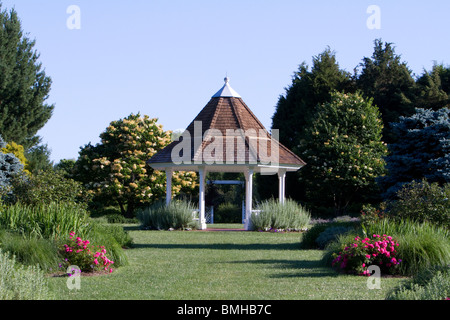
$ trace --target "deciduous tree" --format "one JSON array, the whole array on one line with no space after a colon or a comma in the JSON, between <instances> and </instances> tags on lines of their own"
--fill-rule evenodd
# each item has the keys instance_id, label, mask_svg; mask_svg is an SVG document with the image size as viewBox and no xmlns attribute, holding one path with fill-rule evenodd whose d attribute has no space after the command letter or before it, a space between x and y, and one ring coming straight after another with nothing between
<instances>
[{"instance_id":1,"label":"deciduous tree","mask_svg":"<svg viewBox=\"0 0 450 320\"><path fill-rule=\"evenodd\" d=\"M132 217L135 210L139 205L156 201L164 197L166 176L164 172L153 170L146 163L153 155L171 142L171 132L163 130L162 125L158 124L157 120L144 116L132 114L126 118L111 122L107 129L100 135L101 142L95 146L88 144L81 151L75 166L75 177L86 185L100 199L114 200L119 206L123 214L128 217ZM196 174L192 172L176 172L173 176L173 192L178 193L182 191L191 192L196 186Z\"/></svg>"},{"instance_id":2,"label":"deciduous tree","mask_svg":"<svg viewBox=\"0 0 450 320\"><path fill-rule=\"evenodd\" d=\"M302 183L306 186L308 200L317 205L331 204L335 209L335 215L343 214L351 202L364 202L377 191L376 178L384 173L384 157L387 151L386 145L382 140L382 132L383 126L378 108L374 106L371 99L367 100L359 93L349 94L334 92L331 96L331 100L321 105L300 146L302 151L301 156L308 163L301 171L300 177Z\"/></svg>"}]
</instances>

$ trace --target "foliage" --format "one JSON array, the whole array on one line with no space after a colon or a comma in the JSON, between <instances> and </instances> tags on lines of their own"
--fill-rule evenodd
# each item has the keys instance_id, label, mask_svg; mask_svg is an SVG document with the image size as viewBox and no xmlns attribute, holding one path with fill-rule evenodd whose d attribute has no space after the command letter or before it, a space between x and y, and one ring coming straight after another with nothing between
<instances>
[{"instance_id":1,"label":"foliage","mask_svg":"<svg viewBox=\"0 0 450 320\"><path fill-rule=\"evenodd\" d=\"M148 204L163 198L165 194L165 173L153 170L146 163L153 155L171 142L171 132L163 131L162 125L157 124L157 119L151 119L146 116L132 114L128 117L117 121L113 121L100 136L102 142L95 146L87 145L80 151L80 155L75 166L75 178L84 183L89 189L94 194L100 199L113 200L117 202L121 209L122 214L129 218L133 218L134 210L139 206ZM174 193L185 192L191 192L196 186L196 174L192 172L174 172L172 184Z\"/></svg>"},{"instance_id":2,"label":"foliage","mask_svg":"<svg viewBox=\"0 0 450 320\"><path fill-rule=\"evenodd\" d=\"M359 66L360 68L355 76L357 89L362 91L366 98L373 98L373 102L380 110L384 126L383 138L386 142L391 143L393 139L390 123L398 121L399 117L404 116L409 116L414 113L414 107L413 102L415 98L415 83L411 72L406 63L401 61L401 57L395 53L395 49L391 43L384 43L379 39L374 40L374 49L372 57L365 57Z\"/></svg>"},{"instance_id":3,"label":"foliage","mask_svg":"<svg viewBox=\"0 0 450 320\"><path fill-rule=\"evenodd\" d=\"M407 280L397 288L388 293L387 300L448 300L450 296L450 269L449 265L444 267L434 267L423 271L416 275L411 279Z\"/></svg>"},{"instance_id":4,"label":"foliage","mask_svg":"<svg viewBox=\"0 0 450 320\"><path fill-rule=\"evenodd\" d=\"M128 232L124 230L123 226L101 223L93 221L89 224L89 228L86 237L88 236L93 242L103 244L109 251L113 251L109 244L115 242L121 247L128 248L132 246L133 241Z\"/></svg>"},{"instance_id":5,"label":"foliage","mask_svg":"<svg viewBox=\"0 0 450 320\"><path fill-rule=\"evenodd\" d=\"M57 245L54 240L45 239L34 237L25 237L18 233L4 230L0 230L0 246L4 252L7 252L15 256L17 262L29 266L39 266L40 269L47 272L54 270L56 270L58 265L61 260L61 256L58 254Z\"/></svg>"},{"instance_id":6,"label":"foliage","mask_svg":"<svg viewBox=\"0 0 450 320\"><path fill-rule=\"evenodd\" d=\"M335 53L328 48L321 53L313 58L313 64L310 70L304 61L293 75L292 83L290 87L286 89L285 95L280 96L273 117L272 129L280 129L280 142L290 149L298 145L299 141L303 139L303 130L313 118L320 105L328 101L331 97L331 92L335 90L340 91L346 90L350 86L351 78L348 73L340 69L336 59Z\"/></svg>"},{"instance_id":7,"label":"foliage","mask_svg":"<svg viewBox=\"0 0 450 320\"><path fill-rule=\"evenodd\" d=\"M34 49L35 41L28 38L21 29L21 23L14 8L8 12L2 9L0 3L0 58L1 62L0 67L0 131L6 141L14 141L27 149L38 143L39 139L35 135L51 117L54 106L46 104L51 85L51 79L45 73L39 60L39 55Z\"/></svg>"},{"instance_id":8,"label":"foliage","mask_svg":"<svg viewBox=\"0 0 450 320\"><path fill-rule=\"evenodd\" d=\"M299 147L304 152L300 155L309 164L302 169L301 180L307 189L307 196L309 200L319 205L325 202L334 206L336 215L343 214L355 196L361 197L352 201L362 201L377 192L375 178L384 173L384 157L387 151L386 145L381 141L382 125L378 108L372 104L371 100L364 100L360 93L349 94L334 92L331 97L331 101L322 105L309 127Z\"/></svg>"},{"instance_id":9,"label":"foliage","mask_svg":"<svg viewBox=\"0 0 450 320\"><path fill-rule=\"evenodd\" d=\"M13 205L2 208L0 216L0 226L7 230L19 232L25 236L34 236L47 239L56 239L63 235L67 234L73 230L79 234L84 234L89 224L88 215L85 209L74 203L57 203L43 204L32 206L25 205L18 203Z\"/></svg>"},{"instance_id":10,"label":"foliage","mask_svg":"<svg viewBox=\"0 0 450 320\"><path fill-rule=\"evenodd\" d=\"M28 174L31 173L28 171L27 162L28 162L25 156L25 151L23 146L19 145L14 142L9 142L4 148L0 148L1 149L0 151L4 153L4 154L8 154L8 153L12 154L18 158L20 162L24 167L23 171Z\"/></svg>"},{"instance_id":11,"label":"foliage","mask_svg":"<svg viewBox=\"0 0 450 320\"><path fill-rule=\"evenodd\" d=\"M20 161L14 154L8 153L6 154L0 151L0 199L9 193L10 184L13 177L23 171L23 165ZM4 149L7 145L0 134L0 149Z\"/></svg>"},{"instance_id":12,"label":"foliage","mask_svg":"<svg viewBox=\"0 0 450 320\"><path fill-rule=\"evenodd\" d=\"M336 240L339 235L344 234L354 229L354 227L348 226L349 227L340 226L336 226L334 227L329 227L324 230L319 234L315 240L316 244L319 249L323 249L331 242Z\"/></svg>"},{"instance_id":13,"label":"foliage","mask_svg":"<svg viewBox=\"0 0 450 320\"><path fill-rule=\"evenodd\" d=\"M392 201L388 209L388 215L396 219L403 220L407 219L421 223L427 222L450 230L450 184L446 184L441 188L438 183L430 183L424 179L420 182L414 181L405 185L397 193L398 200Z\"/></svg>"},{"instance_id":14,"label":"foliage","mask_svg":"<svg viewBox=\"0 0 450 320\"><path fill-rule=\"evenodd\" d=\"M450 69L446 68L442 65L435 64L431 71L425 71L416 81L417 98L415 103L416 107L437 110L445 107L446 108L450 108L450 97L449 99L450 88L446 82L450 79L445 79L446 73L449 73Z\"/></svg>"},{"instance_id":15,"label":"foliage","mask_svg":"<svg viewBox=\"0 0 450 320\"><path fill-rule=\"evenodd\" d=\"M69 178L73 178L75 169L76 161L75 159L62 159L53 167L55 171L62 173L64 177Z\"/></svg>"},{"instance_id":16,"label":"foliage","mask_svg":"<svg viewBox=\"0 0 450 320\"><path fill-rule=\"evenodd\" d=\"M366 227L367 234L391 234L401 244L398 248L398 257L403 260L399 271L404 275L413 275L434 266L444 266L450 264L450 231L428 223L419 223L407 220L395 221L388 219L384 219L379 222Z\"/></svg>"},{"instance_id":17,"label":"foliage","mask_svg":"<svg viewBox=\"0 0 450 320\"><path fill-rule=\"evenodd\" d=\"M27 159L27 170L32 174L36 174L42 171L47 171L53 169L53 162L50 158L51 152L48 147L47 143L42 145L37 145L30 148L26 150L25 155Z\"/></svg>"},{"instance_id":18,"label":"foliage","mask_svg":"<svg viewBox=\"0 0 450 320\"><path fill-rule=\"evenodd\" d=\"M309 212L295 201L287 198L283 204L276 199L269 199L261 203L256 207L257 213L253 212L251 216L251 224L254 230L265 231L273 229L278 230L297 231L304 230L309 223L311 217Z\"/></svg>"},{"instance_id":19,"label":"foliage","mask_svg":"<svg viewBox=\"0 0 450 320\"><path fill-rule=\"evenodd\" d=\"M384 210L375 208L375 207L369 204L370 205L365 205L363 206L361 211L360 220L362 225L368 225L376 223L385 218L385 214ZM384 208L384 203L383 206Z\"/></svg>"},{"instance_id":20,"label":"foliage","mask_svg":"<svg viewBox=\"0 0 450 320\"><path fill-rule=\"evenodd\" d=\"M49 204L53 202L64 202L77 203L86 206L92 196L85 190L80 182L64 177L64 173L59 171L49 170L39 172L30 176L28 175L19 175L11 181L13 196L14 200L26 205L30 205Z\"/></svg>"},{"instance_id":21,"label":"foliage","mask_svg":"<svg viewBox=\"0 0 450 320\"><path fill-rule=\"evenodd\" d=\"M167 205L161 202L158 202L151 205L138 211L137 216L138 220L140 221L143 228L155 229L158 230L181 229L198 228L197 223L194 219L194 213L196 209L191 203L183 201L172 201Z\"/></svg>"},{"instance_id":22,"label":"foliage","mask_svg":"<svg viewBox=\"0 0 450 320\"><path fill-rule=\"evenodd\" d=\"M351 243L344 243L339 252L333 254L334 259L331 264L333 267L343 272L370 276L370 272L368 268L373 265L378 266L382 274L390 273L394 273L402 259L398 259L397 248L400 245L390 236L385 235L381 236L377 234L373 234L372 238L367 238L361 239L359 236L355 237Z\"/></svg>"},{"instance_id":23,"label":"foliage","mask_svg":"<svg viewBox=\"0 0 450 320\"><path fill-rule=\"evenodd\" d=\"M26 267L18 263L13 255L11 258L9 254L5 253L4 254L0 248L0 300L40 300L52 298L52 296L49 290L47 281L42 270L35 266L30 266Z\"/></svg>"},{"instance_id":24,"label":"foliage","mask_svg":"<svg viewBox=\"0 0 450 320\"><path fill-rule=\"evenodd\" d=\"M320 235L322 233L326 230L330 228L343 228L350 230L351 228L355 229L359 227L359 221L351 219L347 220L345 219L341 219L340 217L330 220L321 220L323 219L315 220L311 220L312 226L303 234L301 244L301 249L319 249L318 244L316 240Z\"/></svg>"},{"instance_id":25,"label":"foliage","mask_svg":"<svg viewBox=\"0 0 450 320\"><path fill-rule=\"evenodd\" d=\"M241 223L242 219L242 211L240 207L234 204L227 202L219 205L217 209L214 213L214 222L217 223Z\"/></svg>"},{"instance_id":26,"label":"foliage","mask_svg":"<svg viewBox=\"0 0 450 320\"><path fill-rule=\"evenodd\" d=\"M379 182L384 191L384 197L389 199L394 197L396 192L401 189L402 185L410 182L414 180L421 180L425 178L431 182L438 182L442 184L450 181L450 109L444 108L437 111L422 109L416 109L416 113L409 117L401 117L399 122L392 125L392 129L397 138L396 142L389 145L389 155L386 159L389 174L379 180Z\"/></svg>"},{"instance_id":27,"label":"foliage","mask_svg":"<svg viewBox=\"0 0 450 320\"><path fill-rule=\"evenodd\" d=\"M83 240L79 237L76 237L75 232L70 232L67 244L64 244L60 251L66 265L66 267L72 266L78 266L82 272L91 272L102 269L110 273L113 272L112 265L115 263L106 256L107 251L104 246L95 247L91 245L89 240Z\"/></svg>"}]
</instances>

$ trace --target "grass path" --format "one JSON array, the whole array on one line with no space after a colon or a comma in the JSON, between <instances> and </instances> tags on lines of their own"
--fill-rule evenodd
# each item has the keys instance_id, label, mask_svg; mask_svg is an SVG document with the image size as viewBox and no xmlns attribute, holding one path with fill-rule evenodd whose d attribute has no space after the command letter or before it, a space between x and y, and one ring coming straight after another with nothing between
<instances>
[{"instance_id":1,"label":"grass path","mask_svg":"<svg viewBox=\"0 0 450 320\"><path fill-rule=\"evenodd\" d=\"M145 231L136 229L129 231L135 242L134 248L126 250L130 264L117 270L109 275L81 278L81 290L71 291L66 287L67 278L50 278L51 288L56 292L58 299L114 299L219 300L314 299L383 299L388 290L399 283L400 279L388 278L381 278L381 290L368 290L367 285L367 278L354 276L338 275L330 269L322 266L320 262L322 252L317 250L299 250L300 234L295 233L270 233L219 231L211 232L193 231L189 232L169 231Z\"/></svg>"}]
</instances>

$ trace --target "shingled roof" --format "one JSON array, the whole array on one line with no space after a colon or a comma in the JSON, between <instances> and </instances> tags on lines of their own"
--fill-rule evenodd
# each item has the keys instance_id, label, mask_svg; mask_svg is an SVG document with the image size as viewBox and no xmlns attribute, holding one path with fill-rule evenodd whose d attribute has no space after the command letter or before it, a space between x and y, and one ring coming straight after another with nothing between
<instances>
[{"instance_id":1,"label":"shingled roof","mask_svg":"<svg viewBox=\"0 0 450 320\"><path fill-rule=\"evenodd\" d=\"M305 165L304 161L280 143L272 138L268 132L239 95L230 87L228 78L225 78L225 84L211 99L190 124L178 141L174 141L165 148L153 156L148 162L152 167L173 164L172 152L179 152L180 145L186 137L191 137L190 150L185 149L181 152L191 151L189 157L184 159L188 162L220 165L222 162L228 166L232 164L252 164L257 166L267 164L270 159L273 164L273 156L277 156L277 165L299 168ZM216 138L224 137L221 143L217 143ZM214 147L207 147L214 142Z\"/></svg>"}]
</instances>

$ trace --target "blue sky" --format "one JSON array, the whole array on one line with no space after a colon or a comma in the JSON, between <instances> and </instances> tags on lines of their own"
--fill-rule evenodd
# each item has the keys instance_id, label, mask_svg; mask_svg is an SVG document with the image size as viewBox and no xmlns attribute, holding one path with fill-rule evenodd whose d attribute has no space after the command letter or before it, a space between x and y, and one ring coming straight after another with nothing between
<instances>
[{"instance_id":1,"label":"blue sky","mask_svg":"<svg viewBox=\"0 0 450 320\"><path fill-rule=\"evenodd\" d=\"M1 0L4 9L15 8L22 22L23 30L37 42L35 48L41 55L40 60L53 83L48 103L55 104L55 113L39 134L52 151L52 160L77 158L79 149L86 144L99 142L99 134L113 121L138 112L154 117L168 130L184 129L222 86L226 73L230 78L230 83L265 126L269 128L278 98L290 84L293 73L304 60L310 66L312 57L320 53L328 46L335 51L340 67L351 72L364 58L372 56L374 39L394 43L397 52L416 75L431 69L433 62L450 64L450 49L448 16L450 1L415 1L347 0L343 1L257 0L198 1L106 0ZM81 29L69 29L66 23L71 14L66 11L71 4L80 8ZM380 29L369 29L366 22L373 15L366 11L371 4L380 8Z\"/></svg>"}]
</instances>

